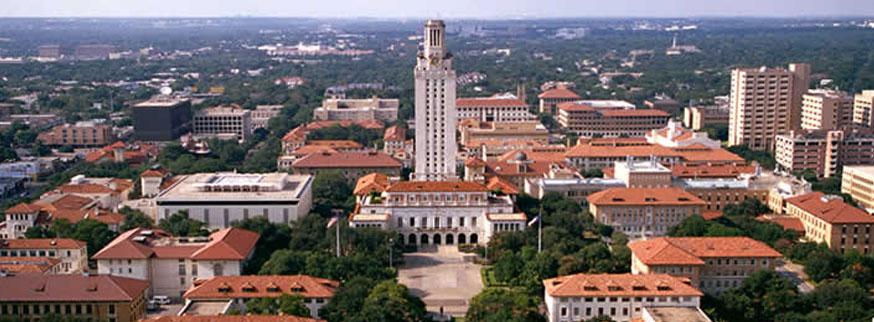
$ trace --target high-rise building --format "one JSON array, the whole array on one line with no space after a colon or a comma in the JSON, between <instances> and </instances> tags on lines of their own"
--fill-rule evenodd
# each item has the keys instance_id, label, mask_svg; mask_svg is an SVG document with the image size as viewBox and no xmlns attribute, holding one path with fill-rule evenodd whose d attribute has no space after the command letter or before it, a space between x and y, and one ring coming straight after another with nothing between
<instances>
[{"instance_id":1,"label":"high-rise building","mask_svg":"<svg viewBox=\"0 0 874 322\"><path fill-rule=\"evenodd\" d=\"M188 131L191 117L191 100L166 96L158 96L147 101L137 104L133 108L133 117L134 135L137 140L146 141L170 141L175 140Z\"/></svg>"},{"instance_id":2,"label":"high-rise building","mask_svg":"<svg viewBox=\"0 0 874 322\"><path fill-rule=\"evenodd\" d=\"M806 64L790 64L788 69L767 67L734 69L732 72L730 98L729 133L729 144L733 146L740 145L746 145L750 148L758 151L773 150L776 135L785 134L792 130L800 129L801 107L802 95L807 91L810 80L810 66Z\"/></svg>"},{"instance_id":3,"label":"high-rise building","mask_svg":"<svg viewBox=\"0 0 874 322\"><path fill-rule=\"evenodd\" d=\"M229 106L218 106L204 109L195 114L192 121L194 137L203 138L235 139L241 142L249 138L252 132L251 119L251 111L243 109L236 105Z\"/></svg>"},{"instance_id":4,"label":"high-rise building","mask_svg":"<svg viewBox=\"0 0 874 322\"><path fill-rule=\"evenodd\" d=\"M865 90L860 94L856 94L853 109L853 124L874 128L874 90Z\"/></svg>"},{"instance_id":5,"label":"high-rise building","mask_svg":"<svg viewBox=\"0 0 874 322\"><path fill-rule=\"evenodd\" d=\"M802 96L801 128L807 130L837 130L849 125L852 123L853 109L853 97L844 92L831 90L810 90Z\"/></svg>"},{"instance_id":6,"label":"high-rise building","mask_svg":"<svg viewBox=\"0 0 874 322\"><path fill-rule=\"evenodd\" d=\"M440 20L428 20L425 25L425 32L423 50L418 54L416 66L414 70L415 78L415 166L414 179L419 180L438 181L456 179L456 155L457 151L456 132L457 123L456 98L456 74L452 66L452 57L445 45L445 23Z\"/></svg>"}]
</instances>

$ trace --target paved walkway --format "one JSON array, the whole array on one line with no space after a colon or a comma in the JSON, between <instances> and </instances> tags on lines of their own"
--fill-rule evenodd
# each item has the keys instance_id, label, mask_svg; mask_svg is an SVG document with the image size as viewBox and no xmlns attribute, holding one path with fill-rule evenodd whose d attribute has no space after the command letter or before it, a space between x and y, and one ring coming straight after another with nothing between
<instances>
[{"instance_id":1,"label":"paved walkway","mask_svg":"<svg viewBox=\"0 0 874 322\"><path fill-rule=\"evenodd\" d=\"M427 249L420 249L419 252L406 254L404 259L405 264L399 271L399 282L407 286L413 295L422 298L429 312L442 313L453 316L463 316L467 310L469 300L483 289L479 265L473 263L474 255L460 253L455 245L437 246L431 246Z\"/></svg>"},{"instance_id":2,"label":"paved walkway","mask_svg":"<svg viewBox=\"0 0 874 322\"><path fill-rule=\"evenodd\" d=\"M778 264L775 269L778 273L793 282L801 293L808 293L814 290L815 286L809 282L809 278L804 271L804 267L789 260L784 258L778 262Z\"/></svg>"}]
</instances>

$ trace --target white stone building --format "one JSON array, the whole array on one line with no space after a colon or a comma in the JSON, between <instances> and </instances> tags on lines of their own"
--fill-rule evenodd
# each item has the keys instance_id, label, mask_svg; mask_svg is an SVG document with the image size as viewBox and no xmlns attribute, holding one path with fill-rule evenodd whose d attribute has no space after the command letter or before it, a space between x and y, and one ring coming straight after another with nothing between
<instances>
[{"instance_id":1,"label":"white stone building","mask_svg":"<svg viewBox=\"0 0 874 322\"><path fill-rule=\"evenodd\" d=\"M644 308L668 307L679 307L698 308L703 293L689 285L679 278L664 274L633 275L629 274L577 274L543 280L548 322L572 322L588 320L598 316L607 316L618 322L628 322L642 317Z\"/></svg>"},{"instance_id":2,"label":"white stone building","mask_svg":"<svg viewBox=\"0 0 874 322\"><path fill-rule=\"evenodd\" d=\"M289 223L308 213L312 205L312 185L313 177L309 175L292 175L285 173L245 174L230 172L202 173L185 176L163 191L156 198L157 213L156 222L180 211L187 211L190 218L204 222L209 229L229 228L232 222L258 216L264 216L274 223Z\"/></svg>"},{"instance_id":3,"label":"white stone building","mask_svg":"<svg viewBox=\"0 0 874 322\"><path fill-rule=\"evenodd\" d=\"M484 185L473 182L404 181L390 185L381 194L365 196L359 203L358 211L350 215L350 224L354 227L373 227L398 231L403 237L403 243L416 245L439 244L485 244L496 232L525 230L527 217L524 213L515 213L512 199L508 196L498 196L493 194Z\"/></svg>"},{"instance_id":4,"label":"white stone building","mask_svg":"<svg viewBox=\"0 0 874 322\"><path fill-rule=\"evenodd\" d=\"M60 265L59 273L70 274L86 272L88 269L88 258L87 245L85 242L71 239L10 239L6 240L0 239L0 257L8 258L23 257L40 257L56 259L60 260Z\"/></svg>"},{"instance_id":5,"label":"white stone building","mask_svg":"<svg viewBox=\"0 0 874 322\"><path fill-rule=\"evenodd\" d=\"M456 100L456 104L459 120L468 119L473 119L485 122L524 122L536 120L536 116L530 113L527 103L513 95L497 95L489 97L482 97L460 98Z\"/></svg>"},{"instance_id":6,"label":"white stone building","mask_svg":"<svg viewBox=\"0 0 874 322\"><path fill-rule=\"evenodd\" d=\"M149 296L159 295L178 298L198 280L219 276L236 276L241 274L243 264L251 255L259 236L256 232L235 228L230 228L217 231L206 237L173 237L163 231L137 228L123 233L98 252L91 258L97 262L98 274L119 276L149 281L150 285Z\"/></svg>"},{"instance_id":7,"label":"white stone building","mask_svg":"<svg viewBox=\"0 0 874 322\"><path fill-rule=\"evenodd\" d=\"M456 98L456 73L452 66L452 57L445 45L445 23L440 20L428 20L425 25L424 50L419 53L414 71L415 77L415 168L414 176L416 180L444 180L457 178L457 163L456 156L458 147L456 137L457 121Z\"/></svg>"}]
</instances>

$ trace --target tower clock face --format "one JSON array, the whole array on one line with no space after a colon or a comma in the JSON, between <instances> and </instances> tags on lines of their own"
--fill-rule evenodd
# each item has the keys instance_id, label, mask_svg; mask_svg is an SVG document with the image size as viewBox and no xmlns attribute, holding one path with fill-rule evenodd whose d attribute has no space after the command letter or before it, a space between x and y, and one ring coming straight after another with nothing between
<instances>
[{"instance_id":1,"label":"tower clock face","mask_svg":"<svg viewBox=\"0 0 874 322\"><path fill-rule=\"evenodd\" d=\"M440 59L438 55L434 54L432 54L428 59L430 64L433 66L435 66L439 64L440 63Z\"/></svg>"}]
</instances>

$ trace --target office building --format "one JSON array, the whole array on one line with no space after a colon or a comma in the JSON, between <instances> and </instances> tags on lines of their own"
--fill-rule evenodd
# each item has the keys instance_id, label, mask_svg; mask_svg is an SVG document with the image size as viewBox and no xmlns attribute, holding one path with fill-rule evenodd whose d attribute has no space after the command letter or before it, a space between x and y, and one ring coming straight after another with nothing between
<instances>
[{"instance_id":1,"label":"office building","mask_svg":"<svg viewBox=\"0 0 874 322\"><path fill-rule=\"evenodd\" d=\"M96 121L84 121L73 124L66 124L53 127L50 131L40 132L37 139L45 145L50 146L92 147L104 146L113 142L116 140L111 125Z\"/></svg>"},{"instance_id":2,"label":"office building","mask_svg":"<svg viewBox=\"0 0 874 322\"><path fill-rule=\"evenodd\" d=\"M554 116L558 116L557 106L558 104L575 101L581 99L581 97L566 87L560 86L549 89L538 95L539 101L539 112Z\"/></svg>"},{"instance_id":3,"label":"office building","mask_svg":"<svg viewBox=\"0 0 874 322\"><path fill-rule=\"evenodd\" d=\"M486 122L478 120L467 120L461 122L461 129L460 127L461 138L460 143L465 146L475 142L492 142L529 140L538 142L545 145L549 143L549 131L543 124L538 121L510 122Z\"/></svg>"},{"instance_id":4,"label":"office building","mask_svg":"<svg viewBox=\"0 0 874 322\"><path fill-rule=\"evenodd\" d=\"M252 132L251 111L232 104L232 106L218 106L204 109L195 113L192 123L193 134L197 139L212 138L236 140L241 142L247 139L251 136Z\"/></svg>"},{"instance_id":5,"label":"office building","mask_svg":"<svg viewBox=\"0 0 874 322\"><path fill-rule=\"evenodd\" d=\"M691 281L691 285L709 294L717 295L727 290L739 287L747 277L760 270L774 270L778 260L782 257L780 253L763 243L747 237L662 237L653 239L633 241L627 244L632 253L631 274L667 274L681 278L686 278Z\"/></svg>"},{"instance_id":6,"label":"office building","mask_svg":"<svg viewBox=\"0 0 874 322\"><path fill-rule=\"evenodd\" d=\"M145 317L148 283L144 281L114 276L72 274L68 275L49 275L34 273L7 275L0 276L0 309L0 318L16 321L38 321L50 317L60 317L88 321L136 322Z\"/></svg>"},{"instance_id":7,"label":"office building","mask_svg":"<svg viewBox=\"0 0 874 322\"><path fill-rule=\"evenodd\" d=\"M457 165L456 155L458 147L456 137L457 120L456 97L456 73L452 66L453 57L445 46L445 23L441 20L428 20L425 25L424 48L417 56L417 64L414 70L415 80L415 167L414 180L450 180L457 179L456 169Z\"/></svg>"},{"instance_id":8,"label":"office building","mask_svg":"<svg viewBox=\"0 0 874 322\"><path fill-rule=\"evenodd\" d=\"M456 105L458 113L457 120L476 120L484 122L524 122L536 120L536 116L530 113L528 109L528 105L522 100L513 95L496 95L489 97L482 97L460 98L456 100Z\"/></svg>"},{"instance_id":9,"label":"office building","mask_svg":"<svg viewBox=\"0 0 874 322\"><path fill-rule=\"evenodd\" d=\"M851 126L853 117L853 97L844 92L829 90L808 90L802 97L801 128L807 130L839 130Z\"/></svg>"},{"instance_id":10,"label":"office building","mask_svg":"<svg viewBox=\"0 0 874 322\"><path fill-rule=\"evenodd\" d=\"M588 196L589 210L596 222L610 226L632 238L639 238L661 236L667 234L668 230L690 216L701 215L706 204L703 200L690 193L678 188L668 187L670 188L613 188L594 193Z\"/></svg>"},{"instance_id":11,"label":"office building","mask_svg":"<svg viewBox=\"0 0 874 322\"><path fill-rule=\"evenodd\" d=\"M37 257L53 259L60 261L58 273L69 274L78 274L88 271L88 257L87 244L81 241L70 239L4 239L0 240L0 257ZM18 211L11 212L7 211L7 218L11 214L15 215L21 213Z\"/></svg>"},{"instance_id":12,"label":"office building","mask_svg":"<svg viewBox=\"0 0 874 322\"><path fill-rule=\"evenodd\" d=\"M665 274L636 275L632 274L575 274L543 280L548 322L571 322L588 320L600 316L606 316L616 322L630 322L641 317L644 309L669 307L692 308L696 309L700 307L701 291L685 283L682 279Z\"/></svg>"},{"instance_id":13,"label":"office building","mask_svg":"<svg viewBox=\"0 0 874 322\"><path fill-rule=\"evenodd\" d=\"M831 249L842 254L849 250L855 250L864 255L871 254L872 242L871 236L874 225L874 216L861 209L844 202L841 196L826 195L820 192L813 192L806 194L786 199L786 213L801 220L805 231L804 238L817 243L825 243Z\"/></svg>"},{"instance_id":14,"label":"office building","mask_svg":"<svg viewBox=\"0 0 874 322\"><path fill-rule=\"evenodd\" d=\"M269 298L277 298L284 295L300 296L311 317L319 319L319 310L330 301L340 284L338 281L303 275L250 275L248 276L217 276L204 280L185 292L183 296L185 303L178 315L202 315L201 307L214 306L221 306L221 311L214 315L226 315L230 312L239 312L243 315L247 314L246 301L250 299Z\"/></svg>"},{"instance_id":15,"label":"office building","mask_svg":"<svg viewBox=\"0 0 874 322\"><path fill-rule=\"evenodd\" d=\"M661 110L647 109L635 109L633 105L622 101L573 101L575 102L562 103L558 105L558 112L557 121L561 127L582 137L641 137L652 130L665 127L671 115Z\"/></svg>"},{"instance_id":16,"label":"office building","mask_svg":"<svg viewBox=\"0 0 874 322\"><path fill-rule=\"evenodd\" d=\"M133 110L134 136L138 141L173 141L179 138L183 134L188 133L191 116L191 104L189 100L185 99L166 96L157 96L147 101L134 105Z\"/></svg>"},{"instance_id":17,"label":"office building","mask_svg":"<svg viewBox=\"0 0 874 322\"><path fill-rule=\"evenodd\" d=\"M135 228L122 233L92 257L97 263L97 272L102 275L109 275L148 281L149 296L166 296L177 299L198 280L219 276L233 276L240 275L244 264L251 256L259 236L257 233L239 228L229 228L216 231L205 237L174 237L161 230L153 229Z\"/></svg>"},{"instance_id":18,"label":"office building","mask_svg":"<svg viewBox=\"0 0 874 322\"><path fill-rule=\"evenodd\" d=\"M729 146L746 145L751 149L758 151L773 151L775 144L775 136L788 133L793 130L799 129L801 124L801 114L802 96L808 89L810 81L810 66L806 64L790 64L788 69L763 67L759 68L744 68L732 70L730 98Z\"/></svg>"},{"instance_id":19,"label":"office building","mask_svg":"<svg viewBox=\"0 0 874 322\"><path fill-rule=\"evenodd\" d=\"M357 121L372 120L391 123L398 119L399 99L387 99L374 96L374 97L367 99L328 98L322 101L322 106L315 109L314 116L314 120L344 120Z\"/></svg>"},{"instance_id":20,"label":"office building","mask_svg":"<svg viewBox=\"0 0 874 322\"><path fill-rule=\"evenodd\" d=\"M853 123L859 126L871 128L874 128L874 90L866 90L861 93L855 95L853 111Z\"/></svg>"},{"instance_id":21,"label":"office building","mask_svg":"<svg viewBox=\"0 0 874 322\"><path fill-rule=\"evenodd\" d=\"M777 135L776 142L775 157L778 169L792 173L811 171L819 177L831 177L837 174L843 166L852 165L862 165L871 164L871 157L874 153L874 134L869 131L852 130L846 131L818 131L791 131L785 135Z\"/></svg>"},{"instance_id":22,"label":"office building","mask_svg":"<svg viewBox=\"0 0 874 322\"><path fill-rule=\"evenodd\" d=\"M270 119L279 115L284 106L281 105L258 105L253 111L252 109L250 115L251 123L251 127L253 131L261 128L266 128Z\"/></svg>"},{"instance_id":23,"label":"office building","mask_svg":"<svg viewBox=\"0 0 874 322\"><path fill-rule=\"evenodd\" d=\"M716 127L723 126L727 127L729 123L730 110L726 107L717 106L693 106L684 108L683 119L683 125L689 129L697 131L705 128L706 127Z\"/></svg>"},{"instance_id":24,"label":"office building","mask_svg":"<svg viewBox=\"0 0 874 322\"><path fill-rule=\"evenodd\" d=\"M843 169L841 192L848 194L852 197L854 201L858 203L860 207L864 208L870 213L874 214L874 165L867 165L865 166L844 166Z\"/></svg>"},{"instance_id":25,"label":"office building","mask_svg":"<svg viewBox=\"0 0 874 322\"><path fill-rule=\"evenodd\" d=\"M258 216L265 216L270 222L286 224L308 214L312 204L312 185L313 177L308 175L293 175L281 173L247 174L227 172L203 173L183 176L156 197L157 215L156 221L166 218L180 211L187 211L189 217L204 222L209 229L229 228L232 222Z\"/></svg>"}]
</instances>

